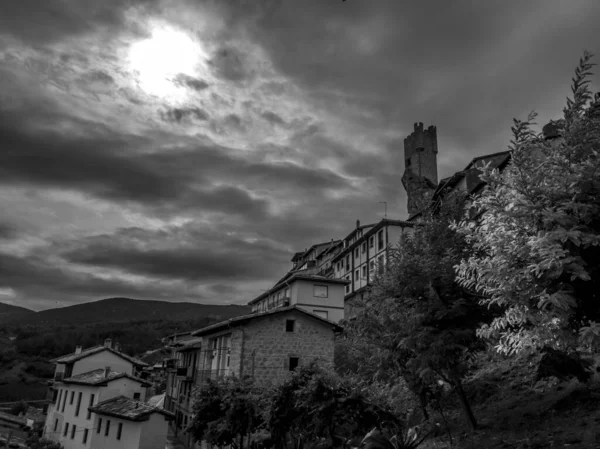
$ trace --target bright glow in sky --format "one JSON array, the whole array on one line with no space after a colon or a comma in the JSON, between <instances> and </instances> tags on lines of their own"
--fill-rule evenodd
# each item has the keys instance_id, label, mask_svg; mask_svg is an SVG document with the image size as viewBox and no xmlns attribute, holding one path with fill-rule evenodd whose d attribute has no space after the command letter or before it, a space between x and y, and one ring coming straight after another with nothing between
<instances>
[{"instance_id":1,"label":"bright glow in sky","mask_svg":"<svg viewBox=\"0 0 600 449\"><path fill-rule=\"evenodd\" d=\"M176 98L183 94L183 90L179 88L172 80L177 74L193 75L204 53L200 45L196 42L186 33L170 27L156 27L152 32L152 37L138 42L131 46L129 54L129 62L131 69L137 72L139 85L146 93L163 98Z\"/></svg>"}]
</instances>

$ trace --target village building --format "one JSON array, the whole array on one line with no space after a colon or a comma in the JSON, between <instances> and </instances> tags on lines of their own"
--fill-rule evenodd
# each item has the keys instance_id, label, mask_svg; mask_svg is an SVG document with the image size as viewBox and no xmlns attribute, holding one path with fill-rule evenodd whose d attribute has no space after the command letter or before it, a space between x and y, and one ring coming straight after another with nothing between
<instances>
[{"instance_id":1,"label":"village building","mask_svg":"<svg viewBox=\"0 0 600 449\"><path fill-rule=\"evenodd\" d=\"M134 400L127 396L119 395L100 402L88 408L88 411L93 417L89 439L91 449L164 449L168 431L168 421L173 420L173 415L163 409Z\"/></svg>"},{"instance_id":2,"label":"village building","mask_svg":"<svg viewBox=\"0 0 600 449\"><path fill-rule=\"evenodd\" d=\"M344 289L348 281L341 279L336 279L309 273L305 270L297 270L290 272L280 280L277 284L248 303L253 313L266 312L281 307L297 306L323 318L337 323L344 318Z\"/></svg>"},{"instance_id":3,"label":"village building","mask_svg":"<svg viewBox=\"0 0 600 449\"><path fill-rule=\"evenodd\" d=\"M139 360L121 352L118 346L114 349L109 338L103 345L85 349L78 346L75 352L52 360L56 364L54 380L51 385L52 401L49 405L43 432L45 438L58 442L68 449L75 449L109 447L121 447L123 439L127 441L127 448L151 448L158 447L145 441L141 433L135 431L139 426L121 426L115 424L114 440L110 444L100 438L97 445L92 445L92 437L98 421L91 408L117 397L123 397L147 411L159 408L145 404L151 384L138 376L146 364ZM110 436L110 429L103 429L106 438ZM166 424L164 437L160 443L164 447L166 436ZM132 428L134 433L129 433Z\"/></svg>"}]
</instances>

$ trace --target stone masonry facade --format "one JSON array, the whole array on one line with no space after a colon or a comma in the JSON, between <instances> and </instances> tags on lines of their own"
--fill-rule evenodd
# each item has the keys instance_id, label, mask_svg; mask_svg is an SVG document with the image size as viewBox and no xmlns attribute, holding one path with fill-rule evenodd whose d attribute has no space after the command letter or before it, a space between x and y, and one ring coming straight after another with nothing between
<instances>
[{"instance_id":1,"label":"stone masonry facade","mask_svg":"<svg viewBox=\"0 0 600 449\"><path fill-rule=\"evenodd\" d=\"M275 383L284 379L289 373L289 365L290 357L297 357L300 365L305 365L316 359L321 366L333 367L334 353L334 333L331 325L296 311L286 312L254 319L237 330L243 332L243 341L241 359L242 375L253 375L257 383ZM286 320L294 320L294 332L286 332Z\"/></svg>"},{"instance_id":2,"label":"stone masonry facade","mask_svg":"<svg viewBox=\"0 0 600 449\"><path fill-rule=\"evenodd\" d=\"M430 199L434 192L438 182L437 169L437 155L438 151L437 140L437 131L435 126L430 126L425 130L422 123L415 123L413 132L404 141L405 172L402 178L402 182L407 192L408 200L408 211L410 215L414 215L423 209L428 204Z\"/></svg>"}]
</instances>

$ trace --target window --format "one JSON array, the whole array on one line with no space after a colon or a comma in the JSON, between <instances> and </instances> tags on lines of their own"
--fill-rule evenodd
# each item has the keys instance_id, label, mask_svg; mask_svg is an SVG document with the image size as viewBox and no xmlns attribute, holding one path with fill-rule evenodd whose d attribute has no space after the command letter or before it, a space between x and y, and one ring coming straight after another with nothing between
<instances>
[{"instance_id":1,"label":"window","mask_svg":"<svg viewBox=\"0 0 600 449\"><path fill-rule=\"evenodd\" d=\"M286 332L294 332L294 331L295 320L286 320Z\"/></svg>"},{"instance_id":2,"label":"window","mask_svg":"<svg viewBox=\"0 0 600 449\"><path fill-rule=\"evenodd\" d=\"M285 289L285 295L284 293L285 298L289 299L290 297L290 289L288 288Z\"/></svg>"},{"instance_id":3,"label":"window","mask_svg":"<svg viewBox=\"0 0 600 449\"><path fill-rule=\"evenodd\" d=\"M362 277L363 279L367 279L367 266L366 264L362 266Z\"/></svg>"},{"instance_id":4,"label":"window","mask_svg":"<svg viewBox=\"0 0 600 449\"><path fill-rule=\"evenodd\" d=\"M355 250L355 258L359 258L359 249L358 246Z\"/></svg>"},{"instance_id":5,"label":"window","mask_svg":"<svg viewBox=\"0 0 600 449\"><path fill-rule=\"evenodd\" d=\"M117 440L120 440L121 438L123 424L121 423L118 424L117 435Z\"/></svg>"},{"instance_id":6,"label":"window","mask_svg":"<svg viewBox=\"0 0 600 449\"><path fill-rule=\"evenodd\" d=\"M77 403L75 412L75 416L78 416L79 414L82 398L82 392L79 392L78 395Z\"/></svg>"},{"instance_id":7,"label":"window","mask_svg":"<svg viewBox=\"0 0 600 449\"><path fill-rule=\"evenodd\" d=\"M350 255L347 255L346 258L346 271L349 271L350 269Z\"/></svg>"},{"instance_id":8,"label":"window","mask_svg":"<svg viewBox=\"0 0 600 449\"><path fill-rule=\"evenodd\" d=\"M140 398L140 393L138 392L133 394L133 399L135 400L139 400Z\"/></svg>"},{"instance_id":9,"label":"window","mask_svg":"<svg viewBox=\"0 0 600 449\"><path fill-rule=\"evenodd\" d=\"M97 433L100 434L102 425L102 418L99 418L98 423L97 429Z\"/></svg>"},{"instance_id":10,"label":"window","mask_svg":"<svg viewBox=\"0 0 600 449\"><path fill-rule=\"evenodd\" d=\"M62 394L63 390L61 389L59 390L58 391L58 398L56 402L59 407L60 407L60 403L62 396Z\"/></svg>"},{"instance_id":11,"label":"window","mask_svg":"<svg viewBox=\"0 0 600 449\"><path fill-rule=\"evenodd\" d=\"M105 436L108 436L109 435L110 425L110 420L107 419L106 421L105 430Z\"/></svg>"},{"instance_id":12,"label":"window","mask_svg":"<svg viewBox=\"0 0 600 449\"><path fill-rule=\"evenodd\" d=\"M365 252L366 254L367 244L365 241L361 246L361 251L364 255Z\"/></svg>"},{"instance_id":13,"label":"window","mask_svg":"<svg viewBox=\"0 0 600 449\"><path fill-rule=\"evenodd\" d=\"M85 430L84 428L82 443L86 443L88 438L88 434L89 430L86 428Z\"/></svg>"},{"instance_id":14,"label":"window","mask_svg":"<svg viewBox=\"0 0 600 449\"><path fill-rule=\"evenodd\" d=\"M411 159L409 158L406 159L406 165L405 163L406 168L410 167L411 165Z\"/></svg>"},{"instance_id":15,"label":"window","mask_svg":"<svg viewBox=\"0 0 600 449\"><path fill-rule=\"evenodd\" d=\"M89 407L93 406L93 403L95 398L95 394L91 394L90 396ZM86 419L88 419L88 421L91 417L91 411L88 410Z\"/></svg>"},{"instance_id":16,"label":"window","mask_svg":"<svg viewBox=\"0 0 600 449\"><path fill-rule=\"evenodd\" d=\"M382 255L378 257L378 270L379 274L382 274L384 270L384 256Z\"/></svg>"},{"instance_id":17,"label":"window","mask_svg":"<svg viewBox=\"0 0 600 449\"><path fill-rule=\"evenodd\" d=\"M55 421L53 431L56 432L58 425L58 419L55 419Z\"/></svg>"},{"instance_id":18,"label":"window","mask_svg":"<svg viewBox=\"0 0 600 449\"><path fill-rule=\"evenodd\" d=\"M74 439L76 431L76 426L74 423L71 429L71 439Z\"/></svg>"},{"instance_id":19,"label":"window","mask_svg":"<svg viewBox=\"0 0 600 449\"><path fill-rule=\"evenodd\" d=\"M69 401L69 405L72 405L73 404L75 392L73 391L71 391L70 399Z\"/></svg>"},{"instance_id":20,"label":"window","mask_svg":"<svg viewBox=\"0 0 600 449\"><path fill-rule=\"evenodd\" d=\"M63 402L61 412L63 412L64 414L66 404L68 391L66 390L64 390L63 398Z\"/></svg>"},{"instance_id":21,"label":"window","mask_svg":"<svg viewBox=\"0 0 600 449\"><path fill-rule=\"evenodd\" d=\"M350 292L351 284L346 284L345 289L346 294ZM350 281L350 276L346 276L345 279L345 280Z\"/></svg>"},{"instance_id":22,"label":"window","mask_svg":"<svg viewBox=\"0 0 600 449\"><path fill-rule=\"evenodd\" d=\"M328 311L322 310L318 310L314 309L313 312L316 315L321 317L325 319L328 319Z\"/></svg>"},{"instance_id":23,"label":"window","mask_svg":"<svg viewBox=\"0 0 600 449\"><path fill-rule=\"evenodd\" d=\"M369 240L369 247L372 248L374 247L374 238L372 235Z\"/></svg>"},{"instance_id":24,"label":"window","mask_svg":"<svg viewBox=\"0 0 600 449\"><path fill-rule=\"evenodd\" d=\"M299 358L297 357L290 357L289 360L289 371L293 371L298 367L299 363Z\"/></svg>"},{"instance_id":25,"label":"window","mask_svg":"<svg viewBox=\"0 0 600 449\"><path fill-rule=\"evenodd\" d=\"M378 232L378 250L382 250L384 245L384 241L383 230L382 230Z\"/></svg>"},{"instance_id":26,"label":"window","mask_svg":"<svg viewBox=\"0 0 600 449\"><path fill-rule=\"evenodd\" d=\"M372 271L375 269L375 261L371 260L369 264L369 268L371 272Z\"/></svg>"},{"instance_id":27,"label":"window","mask_svg":"<svg viewBox=\"0 0 600 449\"><path fill-rule=\"evenodd\" d=\"M328 286L320 285L313 285L313 295L314 297L327 298L328 296Z\"/></svg>"},{"instance_id":28,"label":"window","mask_svg":"<svg viewBox=\"0 0 600 449\"><path fill-rule=\"evenodd\" d=\"M67 423L65 423L64 431L63 436L67 436L69 427L69 424Z\"/></svg>"},{"instance_id":29,"label":"window","mask_svg":"<svg viewBox=\"0 0 600 449\"><path fill-rule=\"evenodd\" d=\"M360 273L358 269L356 270L355 271L355 281L358 281L359 279L359 275Z\"/></svg>"}]
</instances>

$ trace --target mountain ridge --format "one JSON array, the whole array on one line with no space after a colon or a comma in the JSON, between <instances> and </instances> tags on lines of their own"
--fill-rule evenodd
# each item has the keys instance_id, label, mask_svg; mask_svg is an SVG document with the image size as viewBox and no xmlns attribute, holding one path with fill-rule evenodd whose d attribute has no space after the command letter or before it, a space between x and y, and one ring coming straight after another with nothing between
<instances>
[{"instance_id":1,"label":"mountain ridge","mask_svg":"<svg viewBox=\"0 0 600 449\"><path fill-rule=\"evenodd\" d=\"M101 322L109 322L113 323L133 321L160 320L179 321L205 317L221 318L225 319L251 312L249 307L240 305L220 305L202 304L187 302L172 302L153 300L145 300L121 297L113 297L85 303L45 310L37 312L24 310L21 314L15 313L4 317L0 308L0 323L20 325L54 325L91 324Z\"/></svg>"}]
</instances>

